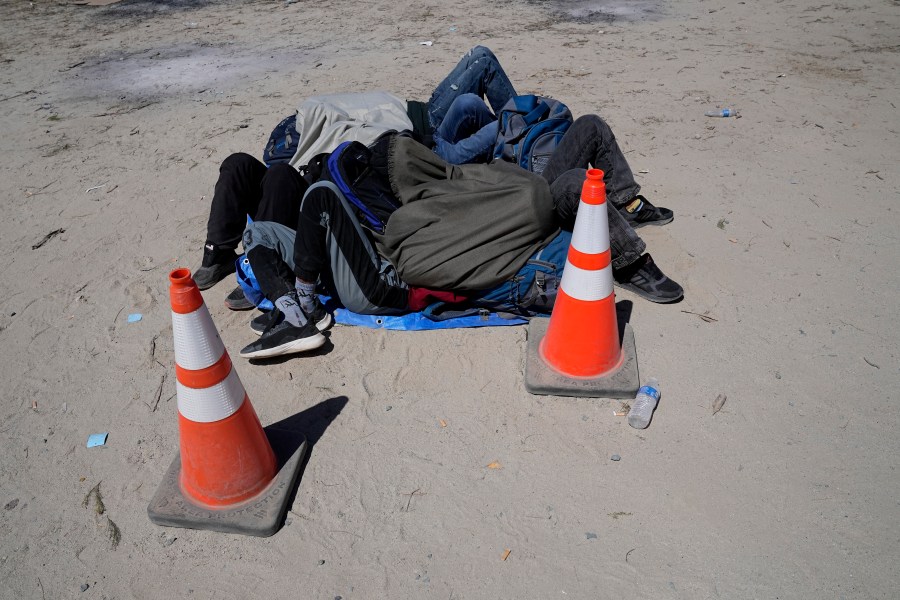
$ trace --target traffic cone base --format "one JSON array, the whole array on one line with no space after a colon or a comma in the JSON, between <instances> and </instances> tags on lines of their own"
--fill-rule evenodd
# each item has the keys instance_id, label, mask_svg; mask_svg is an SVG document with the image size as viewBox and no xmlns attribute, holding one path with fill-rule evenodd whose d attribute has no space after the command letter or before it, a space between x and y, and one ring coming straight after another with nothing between
<instances>
[{"instance_id":1,"label":"traffic cone base","mask_svg":"<svg viewBox=\"0 0 900 600\"><path fill-rule=\"evenodd\" d=\"M267 537L273 535L279 528L286 512L295 483L307 451L307 440L296 432L267 427L263 430L276 455L280 468L272 481L256 496L223 508L215 508L203 505L183 493L181 483L181 455L176 455L148 507L149 520L158 525Z\"/></svg>"},{"instance_id":2,"label":"traffic cone base","mask_svg":"<svg viewBox=\"0 0 900 600\"><path fill-rule=\"evenodd\" d=\"M600 375L588 377L580 377L562 373L549 365L541 356L541 343L545 336L549 323L548 318L532 318L528 326L525 372L525 388L531 394L607 398L633 398L639 388L639 378L636 348L633 331L629 324L624 324L620 358L617 367Z\"/></svg>"}]
</instances>

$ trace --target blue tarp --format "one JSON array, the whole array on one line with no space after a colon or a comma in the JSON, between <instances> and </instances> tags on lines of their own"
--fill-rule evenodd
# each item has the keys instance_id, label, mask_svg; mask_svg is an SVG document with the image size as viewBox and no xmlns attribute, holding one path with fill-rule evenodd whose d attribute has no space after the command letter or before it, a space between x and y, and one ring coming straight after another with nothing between
<instances>
[{"instance_id":1,"label":"blue tarp","mask_svg":"<svg viewBox=\"0 0 900 600\"><path fill-rule=\"evenodd\" d=\"M375 329L383 329L405 331L479 327L507 326L527 324L528 319L513 315L507 316L485 310L481 311L477 314L437 320L428 317L426 312L416 312L398 316L372 315L364 315L352 312L338 305L326 296L319 296L328 309L333 312L336 322L345 325L360 326Z\"/></svg>"}]
</instances>

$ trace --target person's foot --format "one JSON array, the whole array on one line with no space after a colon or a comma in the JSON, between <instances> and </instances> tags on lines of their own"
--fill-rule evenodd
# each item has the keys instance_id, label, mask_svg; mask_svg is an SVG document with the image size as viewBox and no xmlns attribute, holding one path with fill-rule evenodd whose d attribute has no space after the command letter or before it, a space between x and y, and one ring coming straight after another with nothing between
<instances>
[{"instance_id":1,"label":"person's foot","mask_svg":"<svg viewBox=\"0 0 900 600\"><path fill-rule=\"evenodd\" d=\"M261 335L259 339L240 350L240 356L247 359L272 357L309 351L320 347L325 344L326 339L317 328L314 322L309 321L302 327L295 326L285 320L283 320L276 325L270 327Z\"/></svg>"},{"instance_id":2,"label":"person's foot","mask_svg":"<svg viewBox=\"0 0 900 600\"><path fill-rule=\"evenodd\" d=\"M245 295L243 290L239 285L226 296L224 303L228 309L235 311L240 311L255 308L255 306Z\"/></svg>"},{"instance_id":3,"label":"person's foot","mask_svg":"<svg viewBox=\"0 0 900 600\"><path fill-rule=\"evenodd\" d=\"M660 226L670 223L674 218L674 213L669 209L655 206L648 201L644 196L638 195L630 202L623 207L621 211L624 217L635 229L648 225L655 225Z\"/></svg>"},{"instance_id":4,"label":"person's foot","mask_svg":"<svg viewBox=\"0 0 900 600\"><path fill-rule=\"evenodd\" d=\"M258 315L249 322L249 327L256 335L260 336L269 328L271 328L281 323L284 319L284 315L278 310L271 310L273 311L264 312Z\"/></svg>"},{"instance_id":5,"label":"person's foot","mask_svg":"<svg viewBox=\"0 0 900 600\"><path fill-rule=\"evenodd\" d=\"M193 273L192 277L200 290L204 290L209 288L228 276L235 273L235 262L237 255L233 249L228 249L218 248L211 244L207 243L204 247L204 253L201 266Z\"/></svg>"},{"instance_id":6,"label":"person's foot","mask_svg":"<svg viewBox=\"0 0 900 600\"><path fill-rule=\"evenodd\" d=\"M252 319L249 325L252 331L257 335L262 335L265 331L267 327L277 325L283 321L284 317L282 311L274 310L275 311L265 312ZM324 331L330 327L333 323L333 318L318 301L316 303L316 308L308 318L314 323L319 331Z\"/></svg>"},{"instance_id":7,"label":"person's foot","mask_svg":"<svg viewBox=\"0 0 900 600\"><path fill-rule=\"evenodd\" d=\"M311 311L304 311L309 321L315 324L319 331L324 331L330 327L333 323L333 317L324 307L316 297L315 302L315 308Z\"/></svg>"},{"instance_id":8,"label":"person's foot","mask_svg":"<svg viewBox=\"0 0 900 600\"><path fill-rule=\"evenodd\" d=\"M669 303L677 301L683 297L683 288L674 281L669 278L657 267L650 254L644 254L634 263L623 268L613 271L615 283L620 287L629 290L650 301L658 303Z\"/></svg>"}]
</instances>

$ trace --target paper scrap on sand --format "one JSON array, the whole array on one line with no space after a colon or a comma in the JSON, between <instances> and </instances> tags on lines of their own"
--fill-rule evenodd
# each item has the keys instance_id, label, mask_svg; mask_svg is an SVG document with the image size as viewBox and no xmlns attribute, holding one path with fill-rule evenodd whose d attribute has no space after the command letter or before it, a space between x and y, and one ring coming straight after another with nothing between
<instances>
[{"instance_id":1,"label":"paper scrap on sand","mask_svg":"<svg viewBox=\"0 0 900 600\"><path fill-rule=\"evenodd\" d=\"M98 433L94 434L91 434L88 439L86 444L87 448L106 445L105 444L109 433Z\"/></svg>"},{"instance_id":2,"label":"paper scrap on sand","mask_svg":"<svg viewBox=\"0 0 900 600\"><path fill-rule=\"evenodd\" d=\"M726 394L719 394L712 404L712 414L714 415L720 411L724 405L727 398Z\"/></svg>"},{"instance_id":3,"label":"paper scrap on sand","mask_svg":"<svg viewBox=\"0 0 900 600\"><path fill-rule=\"evenodd\" d=\"M494 461L487 465L487 468L492 469L500 469L503 467L502 466L498 461Z\"/></svg>"}]
</instances>

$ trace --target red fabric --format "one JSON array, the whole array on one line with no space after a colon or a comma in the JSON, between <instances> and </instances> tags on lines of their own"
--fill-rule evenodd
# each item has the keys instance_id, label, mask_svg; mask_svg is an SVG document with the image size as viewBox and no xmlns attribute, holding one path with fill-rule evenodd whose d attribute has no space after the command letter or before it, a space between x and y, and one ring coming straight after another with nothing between
<instances>
[{"instance_id":1,"label":"red fabric","mask_svg":"<svg viewBox=\"0 0 900 600\"><path fill-rule=\"evenodd\" d=\"M421 311L431 304L440 301L453 304L463 302L467 299L466 297L452 292L436 290L418 287L409 287L408 303L411 310L416 311Z\"/></svg>"}]
</instances>

